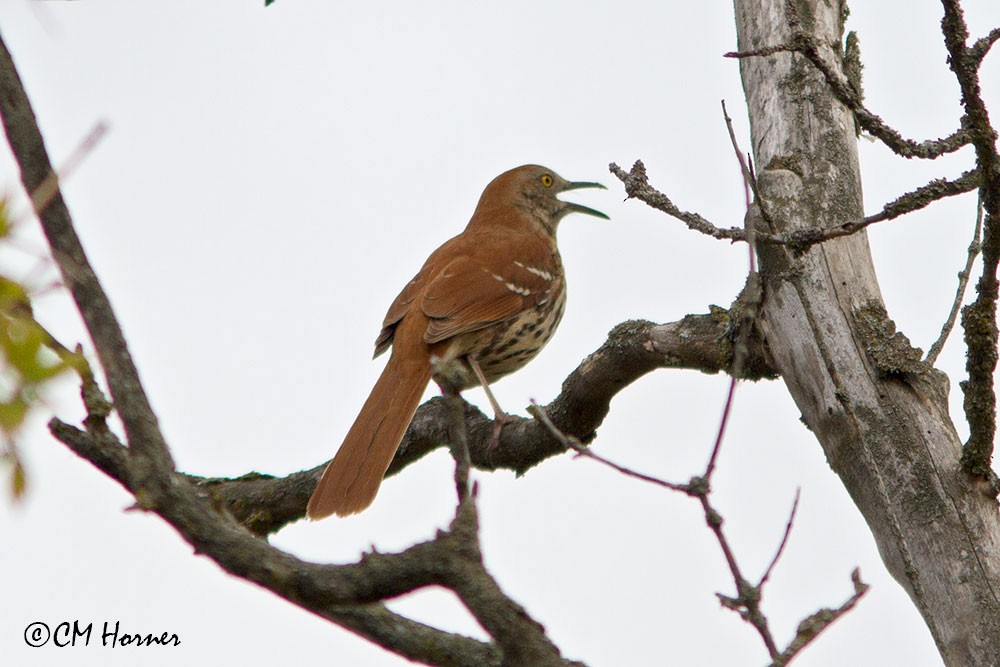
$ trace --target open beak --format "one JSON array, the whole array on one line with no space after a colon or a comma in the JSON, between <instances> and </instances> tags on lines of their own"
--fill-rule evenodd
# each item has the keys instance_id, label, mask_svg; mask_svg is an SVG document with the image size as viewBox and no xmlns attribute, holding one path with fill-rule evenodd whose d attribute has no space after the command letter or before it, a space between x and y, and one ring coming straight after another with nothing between
<instances>
[{"instance_id":1,"label":"open beak","mask_svg":"<svg viewBox=\"0 0 1000 667\"><path fill-rule=\"evenodd\" d=\"M579 204L571 202L564 202L569 210L609 220L609 216L592 208ZM563 191L587 188L591 188L608 189L603 185L596 182L570 182L563 187Z\"/></svg>"}]
</instances>

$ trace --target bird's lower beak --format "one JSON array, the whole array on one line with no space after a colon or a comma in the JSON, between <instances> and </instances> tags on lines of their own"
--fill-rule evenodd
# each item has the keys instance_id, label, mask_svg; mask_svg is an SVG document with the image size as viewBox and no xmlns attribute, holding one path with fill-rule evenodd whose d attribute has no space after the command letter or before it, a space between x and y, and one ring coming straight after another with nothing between
<instances>
[{"instance_id":1,"label":"bird's lower beak","mask_svg":"<svg viewBox=\"0 0 1000 667\"><path fill-rule=\"evenodd\" d=\"M606 214L589 207L571 202L565 202L567 206L571 211L590 215L608 220L611 219ZM596 182L569 182L563 189L563 191L588 188L608 189L603 185Z\"/></svg>"}]
</instances>

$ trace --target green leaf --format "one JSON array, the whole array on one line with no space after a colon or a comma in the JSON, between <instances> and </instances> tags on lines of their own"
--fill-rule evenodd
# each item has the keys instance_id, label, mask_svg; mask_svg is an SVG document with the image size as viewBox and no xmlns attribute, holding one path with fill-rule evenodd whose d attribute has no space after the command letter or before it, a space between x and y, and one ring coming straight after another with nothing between
<instances>
[{"instance_id":1,"label":"green leaf","mask_svg":"<svg viewBox=\"0 0 1000 667\"><path fill-rule=\"evenodd\" d=\"M8 236L11 227L10 222L9 209L7 199L5 196L0 198L0 238Z\"/></svg>"},{"instance_id":2,"label":"green leaf","mask_svg":"<svg viewBox=\"0 0 1000 667\"><path fill-rule=\"evenodd\" d=\"M0 402L0 430L7 432L11 432L20 426L24 420L28 410L28 404L22 397L18 397L6 402Z\"/></svg>"},{"instance_id":3,"label":"green leaf","mask_svg":"<svg viewBox=\"0 0 1000 667\"><path fill-rule=\"evenodd\" d=\"M27 481L25 471L19 460L15 458L11 478L11 494L14 501L18 501L22 499L25 493L27 486Z\"/></svg>"}]
</instances>

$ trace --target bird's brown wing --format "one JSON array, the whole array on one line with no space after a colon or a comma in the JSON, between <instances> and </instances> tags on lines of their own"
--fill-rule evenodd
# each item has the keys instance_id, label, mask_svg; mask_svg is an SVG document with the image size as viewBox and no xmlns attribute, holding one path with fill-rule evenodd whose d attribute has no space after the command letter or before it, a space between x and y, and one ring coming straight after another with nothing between
<instances>
[{"instance_id":1,"label":"bird's brown wing","mask_svg":"<svg viewBox=\"0 0 1000 667\"><path fill-rule=\"evenodd\" d=\"M478 330L513 317L547 297L551 281L514 263L507 263L502 267L492 267L484 260L466 256L454 260L448 264L432 279L420 301L421 310L430 320L424 338L425 342L432 344L460 334Z\"/></svg>"},{"instance_id":2,"label":"bird's brown wing","mask_svg":"<svg viewBox=\"0 0 1000 667\"><path fill-rule=\"evenodd\" d=\"M482 238L455 237L435 251L418 273L403 289L389 308L375 347L375 357L385 351L392 343L396 328L412 307L418 307L430 320L424 341L432 344L460 334L480 329L515 316L525 309L544 302L554 286L553 276L560 272L553 266L553 255L547 247L527 246L516 236L493 234ZM440 257L450 255L459 255L443 264ZM464 244L463 253L456 252L458 243Z\"/></svg>"},{"instance_id":3,"label":"bird's brown wing","mask_svg":"<svg viewBox=\"0 0 1000 667\"><path fill-rule=\"evenodd\" d=\"M385 352L391 345L395 334L396 327L409 310L414 300L418 295L423 284L428 267L426 265L403 289L393 302L384 319L381 331L375 343L374 358Z\"/></svg>"}]
</instances>

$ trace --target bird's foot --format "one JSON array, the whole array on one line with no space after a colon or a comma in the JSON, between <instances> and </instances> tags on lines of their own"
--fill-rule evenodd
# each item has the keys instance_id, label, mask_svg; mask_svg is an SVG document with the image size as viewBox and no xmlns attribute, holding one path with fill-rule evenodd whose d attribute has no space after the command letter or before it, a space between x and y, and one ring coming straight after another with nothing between
<instances>
[{"instance_id":1,"label":"bird's foot","mask_svg":"<svg viewBox=\"0 0 1000 667\"><path fill-rule=\"evenodd\" d=\"M495 411L491 436L487 446L488 451L491 452L499 448L501 434L504 426L517 420L515 416L509 414L501 410Z\"/></svg>"}]
</instances>

